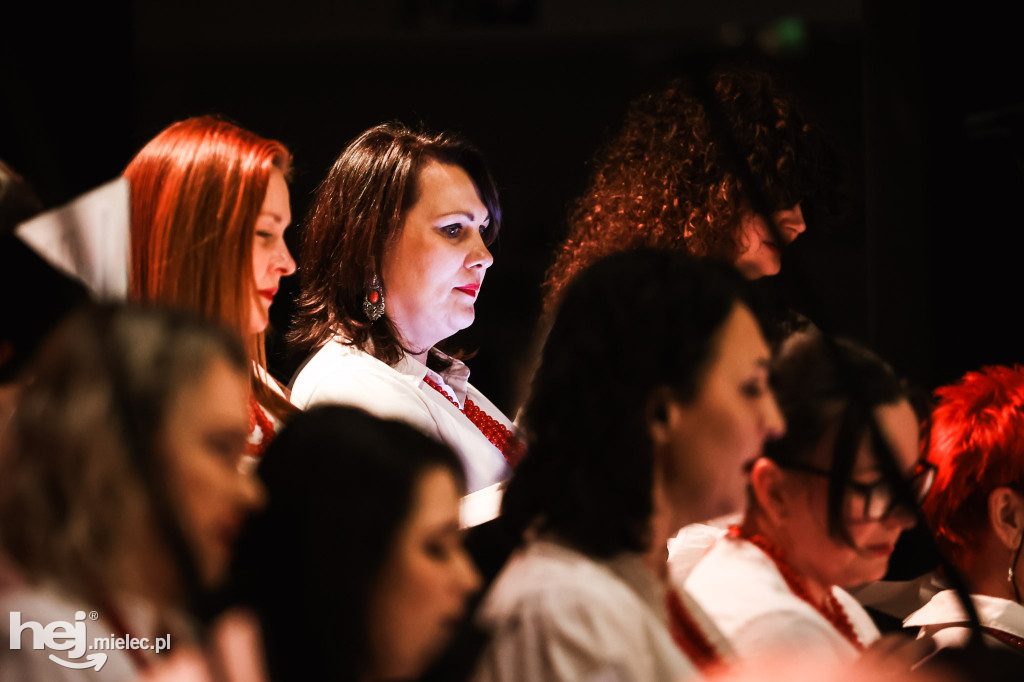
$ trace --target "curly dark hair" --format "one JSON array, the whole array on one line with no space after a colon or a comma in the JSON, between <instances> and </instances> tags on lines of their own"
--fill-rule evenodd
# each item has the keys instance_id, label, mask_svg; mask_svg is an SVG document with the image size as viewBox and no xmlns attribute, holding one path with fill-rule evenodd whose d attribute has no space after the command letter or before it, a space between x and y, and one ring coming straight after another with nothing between
<instances>
[{"instance_id":1,"label":"curly dark hair","mask_svg":"<svg viewBox=\"0 0 1024 682\"><path fill-rule=\"evenodd\" d=\"M605 558L623 551L645 551L650 540L654 456L647 416L649 401L656 390L668 387L680 401L691 401L700 389L705 371L717 348L718 332L737 303L745 302L740 276L729 265L694 259L684 252L644 249L611 255L585 270L568 288L546 342L523 419L530 446L504 496L502 512L511 534L519 536L534 523L539 531L552 533L592 557Z\"/></svg>"},{"instance_id":2,"label":"curly dark hair","mask_svg":"<svg viewBox=\"0 0 1024 682\"><path fill-rule=\"evenodd\" d=\"M741 217L750 210L751 199L725 150L714 136L705 106L692 85L677 78L664 90L642 96L630 104L622 130L596 159L591 183L570 214L568 234L545 278L545 310L550 313L570 280L585 267L607 254L639 247L668 248L733 261L738 253L738 229ZM810 192L816 133L794 105L792 99L781 92L770 75L761 71L733 68L716 73L712 80L717 107L729 129L717 134L730 134L771 211L791 208Z\"/></svg>"}]
</instances>

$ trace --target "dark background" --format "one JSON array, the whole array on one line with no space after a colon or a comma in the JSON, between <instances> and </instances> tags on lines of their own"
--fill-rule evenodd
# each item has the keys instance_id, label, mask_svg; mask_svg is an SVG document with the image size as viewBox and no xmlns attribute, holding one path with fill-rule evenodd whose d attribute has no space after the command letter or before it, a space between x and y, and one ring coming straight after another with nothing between
<instances>
[{"instance_id":1,"label":"dark background","mask_svg":"<svg viewBox=\"0 0 1024 682\"><path fill-rule=\"evenodd\" d=\"M795 92L812 118L830 133L846 172L847 210L836 220L814 223L786 255L783 275L758 285L830 328L868 342L919 385L928 389L984 364L1021 361L1016 290L1024 233L1018 204L1024 188L1021 141L1024 98L1014 23L994 0L975 1L953 16L915 3L724 0L720 2L543 0L383 0L375 3L196 0L162 3L117 1L89 7L5 6L0 24L0 156L28 177L47 205L56 205L119 174L135 151L169 122L194 115L215 112L288 145L295 155L293 245L313 188L347 141L372 124L393 119L461 132L485 152L501 190L506 220L479 304L476 324L458 339L465 348L479 350L472 363L474 383L509 412L540 310L540 282L564 227L569 204L585 185L591 157L618 127L629 100L679 74L698 74L711 62L741 60L769 67ZM277 333L287 328L294 277L271 312ZM271 366L285 381L293 361L283 356L277 343Z\"/></svg>"}]
</instances>

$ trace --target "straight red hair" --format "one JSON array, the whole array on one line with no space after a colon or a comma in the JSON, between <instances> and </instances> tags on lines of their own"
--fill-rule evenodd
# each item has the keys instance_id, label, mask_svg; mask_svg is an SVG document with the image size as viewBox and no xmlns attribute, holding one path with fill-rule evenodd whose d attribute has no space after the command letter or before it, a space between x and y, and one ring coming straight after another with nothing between
<instances>
[{"instance_id":1,"label":"straight red hair","mask_svg":"<svg viewBox=\"0 0 1024 682\"><path fill-rule=\"evenodd\" d=\"M131 186L131 237L130 296L135 300L195 311L236 331L245 342L253 366L252 387L257 400L279 418L286 417L296 409L267 386L257 374L256 366L266 369L263 333L250 333L251 304L257 294L253 276L252 253L255 225L274 168L290 175L291 155L282 143L260 137L227 121L205 116L174 123L150 140L123 171Z\"/></svg>"}]
</instances>

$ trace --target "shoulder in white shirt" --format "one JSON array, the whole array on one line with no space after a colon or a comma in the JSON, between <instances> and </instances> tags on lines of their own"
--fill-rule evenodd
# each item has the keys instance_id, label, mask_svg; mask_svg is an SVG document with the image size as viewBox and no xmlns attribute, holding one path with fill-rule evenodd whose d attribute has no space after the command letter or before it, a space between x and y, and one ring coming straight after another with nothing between
<instances>
[{"instance_id":1,"label":"shoulder in white shirt","mask_svg":"<svg viewBox=\"0 0 1024 682\"><path fill-rule=\"evenodd\" d=\"M772 560L759 548L746 540L724 537L719 539L689 573L681 585L715 623L730 643L736 656L741 659L796 651L836 657L838 661L851 661L859 655L859 651L818 611L791 591ZM880 636L871 618L851 595L835 586L832 592L844 609L861 644L868 645Z\"/></svg>"},{"instance_id":2,"label":"shoulder in white shirt","mask_svg":"<svg viewBox=\"0 0 1024 682\"><path fill-rule=\"evenodd\" d=\"M479 620L494 636L478 666L473 682L566 681L605 679L632 682L691 679L697 671L675 644L665 624L664 587L648 570L639 556L627 555L605 562L595 561L563 545L546 541L534 541L515 554L490 589L479 612Z\"/></svg>"},{"instance_id":3,"label":"shoulder in white shirt","mask_svg":"<svg viewBox=\"0 0 1024 682\"><path fill-rule=\"evenodd\" d=\"M441 374L429 370L425 365L406 355L393 367L354 347L339 336L319 349L300 369L292 381L292 402L302 410L319 403L336 403L356 406L382 418L404 421L448 445L459 455L467 474L468 492L472 493L504 481L511 475L511 470L501 453L460 409L469 398L484 412L511 430L512 424L498 409L468 382L469 370L463 363L453 359L451 369ZM459 407L423 381L428 375L454 397Z\"/></svg>"}]
</instances>

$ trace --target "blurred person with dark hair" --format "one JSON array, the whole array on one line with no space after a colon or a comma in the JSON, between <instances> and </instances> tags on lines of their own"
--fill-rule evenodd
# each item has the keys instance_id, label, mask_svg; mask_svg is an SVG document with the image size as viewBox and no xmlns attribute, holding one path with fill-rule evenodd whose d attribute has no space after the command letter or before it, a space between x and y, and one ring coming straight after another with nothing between
<instances>
[{"instance_id":1,"label":"blurred person with dark hair","mask_svg":"<svg viewBox=\"0 0 1024 682\"><path fill-rule=\"evenodd\" d=\"M210 117L199 117L173 123L142 148L123 172L131 186L131 241L130 296L133 300L190 310L228 326L244 339L252 367L250 413L251 431L250 456L257 458L286 419L297 410L288 400L288 392L267 371L264 339L269 323L269 311L282 278L292 274L296 268L283 237L291 219L287 180L290 174L291 155L281 142L266 139L226 121Z\"/></svg>"},{"instance_id":2,"label":"blurred person with dark hair","mask_svg":"<svg viewBox=\"0 0 1024 682\"><path fill-rule=\"evenodd\" d=\"M0 602L11 617L0 622L0 636L21 646L3 650L0 675L4 680L129 679L160 662L152 649L156 636L166 636L173 648L193 640L193 627L206 591L221 584L226 576L233 543L245 515L263 502L262 486L239 471L248 432L248 358L238 341L226 330L176 314L129 309L105 308L80 312L63 325L40 352L4 438L0 460L0 564ZM69 634L57 655L79 665L65 667L47 658L47 650L32 648L37 634L30 623L73 622L80 620L89 645L95 636L148 639L151 649L96 650L96 670L80 669L86 643ZM98 614L85 623L85 612ZM76 651L66 652L73 637Z\"/></svg>"},{"instance_id":3,"label":"blurred person with dark hair","mask_svg":"<svg viewBox=\"0 0 1024 682\"><path fill-rule=\"evenodd\" d=\"M648 247L675 249L732 262L749 280L779 273L782 249L806 230L803 202L815 195L820 177L820 134L807 121L793 101L766 72L735 68L715 72L710 85L718 112L711 112L692 85L675 79L666 89L640 97L630 104L622 129L597 158L590 185L576 203L569 218L569 234L558 250L545 282L545 310L551 312L571 278L604 255L633 248ZM769 203L770 217L755 213L752 196L760 196ZM735 164L744 163L758 188L745 187ZM730 135L740 158L732 160L729 148L713 135ZM720 112L725 130L714 131L715 114ZM782 241L778 243L766 220L772 219Z\"/></svg>"},{"instance_id":4,"label":"blurred person with dark hair","mask_svg":"<svg viewBox=\"0 0 1024 682\"><path fill-rule=\"evenodd\" d=\"M530 449L508 486L501 519L522 542L484 599L478 619L495 636L479 665L475 680L579 680L583 679L674 680L690 678L704 661L685 633L696 629L713 637L710 626L684 594L666 587L667 536L687 523L732 511L742 503L743 490L742 464L760 456L765 441L781 434L785 426L768 384L769 351L754 317L741 296L739 278L728 266L697 261L682 253L643 250L614 255L590 267L569 285L547 340L524 418Z\"/></svg>"},{"instance_id":5,"label":"blurred person with dark hair","mask_svg":"<svg viewBox=\"0 0 1024 682\"><path fill-rule=\"evenodd\" d=\"M938 468L934 487L922 506L940 549L964 578L970 590L987 644L1024 654L1024 607L1021 602L1022 576L1021 550L1024 540L1024 367L994 366L966 374L959 382L935 390L936 404L931 415L930 432L924 439L927 460ZM967 618L953 589L938 592L926 605L906 619L905 626L921 628L921 635L933 638L940 647L965 645L970 635Z\"/></svg>"},{"instance_id":6,"label":"blurred person with dark hair","mask_svg":"<svg viewBox=\"0 0 1024 682\"><path fill-rule=\"evenodd\" d=\"M479 576L463 547L459 521L459 500L465 491L465 479L458 457L448 448L402 422L381 420L351 406L321 405L296 416L270 447L257 473L269 492L269 505L249 522L240 541L236 573L241 600L256 611L262 623L271 679L350 680L414 679L437 656L461 619L468 597L479 587Z\"/></svg>"},{"instance_id":7,"label":"blurred person with dark hair","mask_svg":"<svg viewBox=\"0 0 1024 682\"><path fill-rule=\"evenodd\" d=\"M26 181L12 169L0 160L0 274L4 279L0 287L6 294L0 297L0 435L13 411L22 378L22 372L43 340L62 319L75 308L88 300L85 288L78 282L58 271L38 255L13 233L16 227L42 211L42 205ZM33 296L19 295L15 293L27 287L31 289Z\"/></svg>"},{"instance_id":8,"label":"blurred person with dark hair","mask_svg":"<svg viewBox=\"0 0 1024 682\"><path fill-rule=\"evenodd\" d=\"M914 524L914 515L900 504L889 477L907 474L917 496L924 496L934 470L917 459L918 423L902 385L889 366L861 346L842 340L832 343L815 330L791 335L782 345L772 367L773 385L787 423L787 432L750 465L747 508L744 517L692 567L674 555L669 564L675 582L687 590L728 639L734 661L800 651L851 662L881 635L867 613L843 588L881 579L900 533ZM885 447L896 458L894 463L881 454Z\"/></svg>"},{"instance_id":9,"label":"blurred person with dark hair","mask_svg":"<svg viewBox=\"0 0 1024 682\"><path fill-rule=\"evenodd\" d=\"M501 215L496 186L479 151L452 134L418 132L393 122L368 129L345 148L317 190L305 227L301 257L302 287L291 341L299 351L311 355L293 379L293 398L302 408L322 402L356 405L378 416L403 420L444 442L459 455L465 467L470 494L506 480L523 452L508 418L468 382L469 368L460 360L441 351L437 345L474 322L476 301L493 258L488 248L499 232Z\"/></svg>"}]
</instances>

